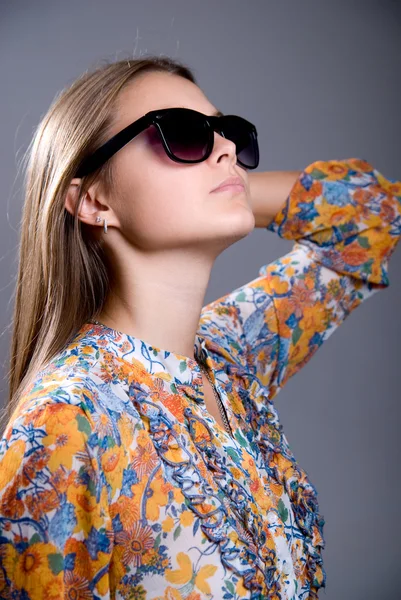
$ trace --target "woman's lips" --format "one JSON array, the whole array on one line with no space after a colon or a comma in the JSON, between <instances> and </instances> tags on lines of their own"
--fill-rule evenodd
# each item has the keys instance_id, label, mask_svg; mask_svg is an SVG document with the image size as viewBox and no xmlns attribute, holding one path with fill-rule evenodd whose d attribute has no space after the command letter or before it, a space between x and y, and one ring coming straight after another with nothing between
<instances>
[{"instance_id":1,"label":"woman's lips","mask_svg":"<svg viewBox=\"0 0 401 600\"><path fill-rule=\"evenodd\" d=\"M227 191L233 191L240 192L245 190L244 186L241 184L228 184L230 185L225 185L218 188L217 188L211 192L213 193Z\"/></svg>"},{"instance_id":2,"label":"woman's lips","mask_svg":"<svg viewBox=\"0 0 401 600\"><path fill-rule=\"evenodd\" d=\"M213 192L217 191L221 191L228 190L237 191L244 190L245 186L244 184L244 180L239 176L232 175L221 181L219 185L211 191Z\"/></svg>"}]
</instances>

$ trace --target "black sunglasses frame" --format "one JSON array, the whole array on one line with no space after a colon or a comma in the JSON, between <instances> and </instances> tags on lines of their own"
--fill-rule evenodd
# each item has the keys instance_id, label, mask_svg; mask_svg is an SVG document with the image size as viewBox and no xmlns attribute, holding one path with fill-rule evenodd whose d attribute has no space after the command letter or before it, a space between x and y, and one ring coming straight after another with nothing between
<instances>
[{"instance_id":1,"label":"black sunglasses frame","mask_svg":"<svg viewBox=\"0 0 401 600\"><path fill-rule=\"evenodd\" d=\"M214 141L214 130L224 137L224 120L228 122L234 119L247 128L255 159L255 166L245 165L237 156L238 164L247 169L256 169L259 163L259 150L257 138L257 131L254 125L242 117L231 115L209 116L194 110L181 107L150 111L123 129L97 149L88 157L82 161L75 176L81 178L91 173L99 168L117 152L140 133L152 125L156 127L162 142L165 151L170 159L176 162L192 164L199 163L207 159L212 152ZM195 113L197 117L201 116L208 131L207 149L204 156L200 159L190 160L181 159L173 154L163 131L163 115L174 113L178 115L184 110L186 116L190 113Z\"/></svg>"}]
</instances>

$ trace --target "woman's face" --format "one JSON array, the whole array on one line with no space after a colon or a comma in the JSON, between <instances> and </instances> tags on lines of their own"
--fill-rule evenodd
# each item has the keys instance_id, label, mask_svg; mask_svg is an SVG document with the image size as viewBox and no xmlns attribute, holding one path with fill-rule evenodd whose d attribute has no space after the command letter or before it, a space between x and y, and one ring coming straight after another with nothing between
<instances>
[{"instance_id":1,"label":"woman's face","mask_svg":"<svg viewBox=\"0 0 401 600\"><path fill-rule=\"evenodd\" d=\"M108 202L114 214L109 224L113 226L113 219L126 241L140 249L148 251L176 248L200 247L219 252L237 240L246 236L256 226L249 199L248 171L237 164L235 144L215 132L213 152L206 161L196 164L181 164L171 160L165 152L155 128L151 126L136 137L112 157L114 186ZM193 109L210 116L218 110L209 101L198 86L179 76L162 72L144 73L120 93L117 108L117 116L110 133L110 137L149 111L169 107L184 107ZM244 192L230 191L211 193L223 180L232 175L238 175L244 180L245 188Z\"/></svg>"}]
</instances>

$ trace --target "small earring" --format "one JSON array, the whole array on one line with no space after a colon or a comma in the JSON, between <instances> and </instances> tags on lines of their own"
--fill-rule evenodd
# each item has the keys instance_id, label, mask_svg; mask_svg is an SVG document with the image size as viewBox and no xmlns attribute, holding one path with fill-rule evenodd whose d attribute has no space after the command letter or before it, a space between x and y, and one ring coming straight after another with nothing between
<instances>
[{"instance_id":1,"label":"small earring","mask_svg":"<svg viewBox=\"0 0 401 600\"><path fill-rule=\"evenodd\" d=\"M101 218L102 217L98 216L97 215L96 220L97 223L101 222Z\"/></svg>"},{"instance_id":2,"label":"small earring","mask_svg":"<svg viewBox=\"0 0 401 600\"><path fill-rule=\"evenodd\" d=\"M107 222L105 218L104 220L104 226L103 224L104 228L104 233L107 233Z\"/></svg>"}]
</instances>

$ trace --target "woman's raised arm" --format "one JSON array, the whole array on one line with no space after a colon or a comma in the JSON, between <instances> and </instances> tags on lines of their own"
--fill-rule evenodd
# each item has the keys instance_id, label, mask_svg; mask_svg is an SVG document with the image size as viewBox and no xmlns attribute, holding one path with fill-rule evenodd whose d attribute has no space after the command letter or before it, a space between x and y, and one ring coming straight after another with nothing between
<instances>
[{"instance_id":1,"label":"woman's raised arm","mask_svg":"<svg viewBox=\"0 0 401 600\"><path fill-rule=\"evenodd\" d=\"M294 247L287 254L260 268L258 277L202 308L201 329L213 331L213 336L233 355L241 357L241 361L268 391L271 400L291 377L307 363L321 345L356 307L377 291L388 286L388 262L401 236L401 182L387 179L365 160L351 158L342 160L316 161L300 172L284 203L266 228L285 239L294 240ZM268 219L268 207L264 217L259 214L259 219Z\"/></svg>"}]
</instances>

